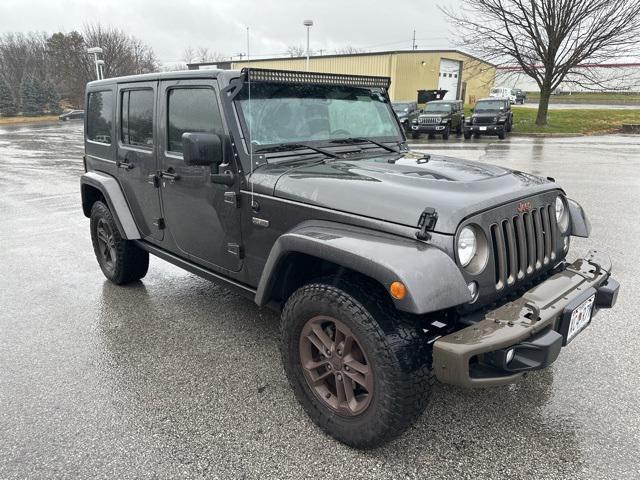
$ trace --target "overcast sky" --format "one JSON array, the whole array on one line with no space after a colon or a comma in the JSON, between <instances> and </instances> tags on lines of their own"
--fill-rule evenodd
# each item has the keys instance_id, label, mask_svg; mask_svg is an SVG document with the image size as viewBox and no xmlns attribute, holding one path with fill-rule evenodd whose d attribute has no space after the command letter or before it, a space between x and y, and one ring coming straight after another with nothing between
<instances>
[{"instance_id":1,"label":"overcast sky","mask_svg":"<svg viewBox=\"0 0 640 480\"><path fill-rule=\"evenodd\" d=\"M284 53L288 45L304 45L306 41L303 20L309 18L315 22L311 35L311 47L315 50L323 49L328 53L349 45L370 50L408 49L415 28L418 48L443 48L452 46L450 29L436 5L455 5L462 0L395 0L391 1L339 0L93 0L0 0L0 32L19 31L62 31L81 30L84 23L97 21L118 27L141 39L152 47L162 62L180 61L186 46L206 46L212 50L231 55L246 51L246 26L250 27L252 55L270 55Z\"/></svg>"}]
</instances>

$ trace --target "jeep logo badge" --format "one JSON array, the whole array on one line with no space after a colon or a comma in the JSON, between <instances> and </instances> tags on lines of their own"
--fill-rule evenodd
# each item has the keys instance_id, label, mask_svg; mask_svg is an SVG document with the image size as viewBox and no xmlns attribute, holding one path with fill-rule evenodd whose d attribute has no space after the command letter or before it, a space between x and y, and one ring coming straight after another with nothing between
<instances>
[{"instance_id":1,"label":"jeep logo badge","mask_svg":"<svg viewBox=\"0 0 640 480\"><path fill-rule=\"evenodd\" d=\"M519 213L523 213L531 210L531 202L527 201L528 202L520 202L517 207L517 212Z\"/></svg>"}]
</instances>

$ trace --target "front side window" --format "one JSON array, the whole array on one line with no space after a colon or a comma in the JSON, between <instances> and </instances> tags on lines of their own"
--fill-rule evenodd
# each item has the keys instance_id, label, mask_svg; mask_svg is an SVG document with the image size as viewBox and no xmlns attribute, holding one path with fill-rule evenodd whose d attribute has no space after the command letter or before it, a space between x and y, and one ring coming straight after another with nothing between
<instances>
[{"instance_id":1,"label":"front side window","mask_svg":"<svg viewBox=\"0 0 640 480\"><path fill-rule=\"evenodd\" d=\"M253 145L269 145L313 141L327 141L358 137L376 138L380 140L399 141L401 136L395 117L386 96L381 89L346 86L318 85L301 84L297 85L286 85L275 83L260 83L251 86L251 99L246 85L240 93L237 101L243 117L243 126L246 136L251 138Z\"/></svg>"},{"instance_id":2,"label":"front side window","mask_svg":"<svg viewBox=\"0 0 640 480\"><path fill-rule=\"evenodd\" d=\"M169 90L168 101L168 152L183 153L182 133L216 133L222 131L222 122L215 92L210 88L203 87L201 88L177 88Z\"/></svg>"},{"instance_id":3,"label":"front side window","mask_svg":"<svg viewBox=\"0 0 640 480\"><path fill-rule=\"evenodd\" d=\"M87 138L92 141L105 144L111 144L111 138L113 111L113 95L111 91L100 91L98 92L90 92L87 101Z\"/></svg>"},{"instance_id":4,"label":"front side window","mask_svg":"<svg viewBox=\"0 0 640 480\"><path fill-rule=\"evenodd\" d=\"M150 89L136 90L125 91L122 93L121 116L121 140L123 144L128 145L146 148L151 148L153 145L153 118L154 92Z\"/></svg>"}]
</instances>

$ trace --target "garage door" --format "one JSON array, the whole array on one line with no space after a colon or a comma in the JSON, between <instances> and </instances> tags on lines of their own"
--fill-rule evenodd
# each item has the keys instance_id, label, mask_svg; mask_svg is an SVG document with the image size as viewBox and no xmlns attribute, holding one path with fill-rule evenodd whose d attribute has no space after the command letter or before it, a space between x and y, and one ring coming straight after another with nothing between
<instances>
[{"instance_id":1,"label":"garage door","mask_svg":"<svg viewBox=\"0 0 640 480\"><path fill-rule=\"evenodd\" d=\"M438 89L449 90L443 99L454 100L458 98L458 93L459 77L461 74L461 62L453 60L441 59L440 64L440 71Z\"/></svg>"}]
</instances>

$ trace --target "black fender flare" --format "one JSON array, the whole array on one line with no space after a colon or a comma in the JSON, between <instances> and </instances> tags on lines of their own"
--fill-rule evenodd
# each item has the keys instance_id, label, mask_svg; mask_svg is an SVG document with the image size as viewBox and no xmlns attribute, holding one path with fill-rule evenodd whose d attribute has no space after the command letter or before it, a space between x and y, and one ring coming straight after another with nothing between
<instances>
[{"instance_id":1,"label":"black fender flare","mask_svg":"<svg viewBox=\"0 0 640 480\"><path fill-rule=\"evenodd\" d=\"M130 240L140 239L141 236L127 202L118 181L112 176L102 172L87 172L82 175L80 180L83 209L87 217L90 213L89 199L86 186L91 186L101 192L106 201L108 206L114 217L120 234L124 238Z\"/></svg>"},{"instance_id":2,"label":"black fender flare","mask_svg":"<svg viewBox=\"0 0 640 480\"><path fill-rule=\"evenodd\" d=\"M581 205L571 199L567 198L567 202L570 216L570 229L571 235L586 238L590 237L591 225Z\"/></svg>"},{"instance_id":3,"label":"black fender flare","mask_svg":"<svg viewBox=\"0 0 640 480\"><path fill-rule=\"evenodd\" d=\"M420 241L348 225L324 221L307 221L279 237L272 248L264 268L256 291L255 302L262 307L270 301L270 295L282 261L288 253L297 252L323 259L360 273L376 280L388 290L391 282L400 281L406 286L406 297L400 300L391 299L399 310L415 314L429 313L469 302L471 295L460 271L454 261L441 249Z\"/></svg>"}]
</instances>

